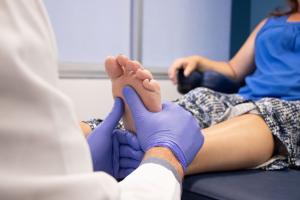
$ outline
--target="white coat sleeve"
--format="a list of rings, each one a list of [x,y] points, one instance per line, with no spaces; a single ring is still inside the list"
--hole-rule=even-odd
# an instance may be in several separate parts
[[[179,178],[180,177],[176,178],[175,174],[177,174],[176,170],[169,164],[167,166],[166,163],[168,161],[157,163],[151,160],[147,163],[143,164],[133,172],[120,183],[122,191],[121,194],[121,199],[139,200],[141,199],[154,200],[152,199],[167,200],[171,199],[174,200],[179,200],[181,196],[181,186]]]
[[[27,200],[38,199],[42,200],[63,199],[81,200],[86,199],[129,199],[134,194],[144,199],[151,193],[160,194],[168,199],[172,199],[170,193],[174,193],[179,184],[170,171],[163,167],[156,164],[147,164],[143,165],[122,183],[118,184],[113,178],[104,173],[93,173],[88,145],[80,131],[71,103],[67,97],[58,90],[57,56],[54,36],[43,6],[39,0],[0,0],[0,7],[0,141],[0,193],[1,199],[18,199]],[[165,185],[156,182],[163,180]],[[164,188],[164,192],[159,188]]]

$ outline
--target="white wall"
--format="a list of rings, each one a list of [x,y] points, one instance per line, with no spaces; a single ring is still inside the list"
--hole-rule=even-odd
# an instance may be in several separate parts
[[[229,58],[230,31],[231,0],[144,0],[143,15],[142,46],[142,62],[149,67],[163,67],[167,68],[175,58],[196,54],[206,56],[213,59],[222,60]],[[130,48],[131,26],[130,28],[131,5],[130,0],[49,0],[44,0],[47,9],[57,37],[60,61],[74,63],[103,63],[104,59],[107,55],[115,55],[121,53],[129,56]]]
[[[178,57],[194,54],[198,54],[215,59],[227,59],[229,55],[230,25],[231,0],[147,0],[144,7],[143,60],[146,67],[153,66],[167,67],[171,64],[172,60]],[[78,0],[44,0],[52,21],[57,38],[60,56],[60,61],[75,62],[100,63],[106,55],[115,55],[119,53],[123,53],[128,55],[129,43],[129,19],[130,13],[129,4],[130,0],[88,0],[84,1]],[[62,90],[72,99],[75,104],[77,114],[80,120],[84,120],[94,117],[99,117],[103,118],[110,110],[112,103],[112,99],[110,89],[110,81],[105,79],[62,79],[60,82]],[[162,94],[163,99],[172,100],[179,96],[175,87],[167,80],[161,80]]]
[[[111,85],[110,80],[106,79],[61,79],[60,84],[62,91],[66,94],[73,100],[75,107],[76,112],[79,120],[87,120],[93,117],[98,118],[102,118],[106,116],[110,110],[113,102],[111,91]],[[176,88],[170,81],[166,80],[160,80],[161,87],[162,91],[162,99],[167,100],[173,100],[179,97],[179,93],[177,93]]]
[[[144,0],[144,7],[143,41],[142,60],[146,66],[157,66],[168,67],[176,58],[193,55],[202,55],[212,59],[221,60],[225,60],[229,59],[230,45],[231,5],[231,0],[148,0]]]
[[[49,16],[55,32],[58,45],[59,55],[60,61],[66,62],[99,63],[103,63],[104,59],[107,55],[113,55],[121,53],[129,55],[130,35],[130,0],[43,0],[48,11]]]

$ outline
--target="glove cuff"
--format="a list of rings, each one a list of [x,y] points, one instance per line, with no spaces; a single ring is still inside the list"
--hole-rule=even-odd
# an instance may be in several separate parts
[[[178,146],[177,144],[171,141],[167,141],[169,142],[161,142],[151,145],[150,145],[149,149],[153,147],[165,147],[169,149],[170,149],[177,159],[181,165],[183,169],[184,172],[186,172],[188,166],[187,165],[186,158],[183,152]]]

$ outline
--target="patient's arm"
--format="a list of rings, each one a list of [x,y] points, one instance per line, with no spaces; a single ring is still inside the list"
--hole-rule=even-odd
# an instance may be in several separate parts
[[[257,34],[264,24],[265,24],[266,20],[263,20],[254,30],[241,48],[237,53],[229,62],[225,61],[215,61],[198,55],[192,56],[176,59],[170,67],[168,72],[169,76],[173,83],[177,83],[176,73],[179,69],[184,68],[184,74],[187,78],[194,70],[205,71],[214,71],[222,74],[232,79],[240,81],[244,80],[245,76],[252,72],[255,67],[254,62],[255,40]]]

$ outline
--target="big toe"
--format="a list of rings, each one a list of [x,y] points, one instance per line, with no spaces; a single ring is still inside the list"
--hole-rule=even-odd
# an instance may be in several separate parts
[[[112,56],[110,56],[106,58],[105,63],[105,69],[108,75],[111,79],[114,79],[120,77],[123,73],[123,69],[122,67],[118,62],[116,58]]]
[[[116,59],[119,65],[122,65],[120,66],[125,67],[127,63],[129,60],[130,59],[126,56],[121,54],[117,56]]]

